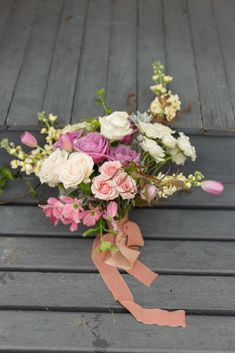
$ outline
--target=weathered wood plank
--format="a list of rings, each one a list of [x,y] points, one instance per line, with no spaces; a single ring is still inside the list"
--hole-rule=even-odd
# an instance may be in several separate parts
[[[235,24],[234,20],[235,12],[235,5],[234,1],[230,0],[221,1],[213,0],[213,7],[219,38],[222,49],[222,54],[225,66],[226,77],[228,82],[229,88],[229,92],[231,100],[233,107],[233,111],[235,111],[235,75],[233,67],[233,59],[235,55],[235,45],[234,38],[233,34],[235,30]]]
[[[235,239],[234,226],[235,228],[235,211],[231,210],[207,210],[153,209],[136,209],[130,213],[130,218],[135,221],[140,225],[144,237],[150,239],[197,239],[195,240],[206,239],[229,240]],[[80,227],[78,232],[74,233],[69,232],[68,227],[61,225],[55,227],[52,222],[46,219],[41,209],[37,207],[27,206],[0,206],[0,222],[1,226],[0,231],[0,235],[29,236],[73,236],[76,238],[79,233],[80,236],[84,228]],[[16,222],[11,222],[13,218]]]
[[[13,0],[1,0],[0,3],[0,37],[1,38],[9,15],[13,6]]]
[[[172,1],[168,0],[163,2],[164,6],[165,39],[166,49],[166,60],[167,72],[174,77],[173,83],[169,87],[178,94],[182,101],[182,108],[186,107],[192,101],[194,104],[192,111],[184,116],[175,123],[174,125],[179,128],[189,128],[198,130],[202,128],[202,125],[199,99],[197,81],[192,46],[190,35],[187,11],[187,2],[183,0]]]
[[[86,14],[88,1],[82,0],[66,0],[64,6],[64,10],[61,23],[58,34],[50,74],[48,80],[48,85],[45,94],[45,100],[43,104],[43,109],[48,112],[50,112],[60,116],[59,122],[60,126],[69,122],[71,115],[77,73],[82,47],[82,41],[85,23],[86,21]]]
[[[83,48],[81,58],[81,62],[79,65],[79,69],[72,116],[72,120],[75,124],[80,118],[99,115],[103,115],[103,109],[100,105],[96,104],[96,90],[106,86],[109,53],[110,37],[111,33],[110,29],[111,25],[111,10],[112,2],[108,0],[97,1],[93,0],[89,4],[85,35],[83,44]]]
[[[136,40],[136,31],[137,17],[136,0],[131,0],[127,1],[123,0],[114,0],[112,12],[113,14],[112,18],[111,39],[109,64],[107,88],[107,92],[108,104],[115,110],[123,110],[127,109],[132,111],[136,109],[136,101],[134,96],[136,93],[136,59],[137,55]]]
[[[230,99],[229,98],[229,91],[225,73],[224,70],[224,66],[215,25],[210,0],[188,0],[189,7],[190,21],[191,22],[194,50],[194,54],[199,85],[201,106],[203,119],[203,125],[204,129],[222,129],[235,128],[235,122],[234,115]]]
[[[200,353],[210,353],[219,352],[227,353],[235,350],[235,344],[234,331],[235,317],[203,316],[188,316],[186,329],[161,327],[151,325],[147,326],[137,322],[128,314],[96,313],[74,313],[52,312],[44,312],[0,311],[1,335],[0,351],[5,352],[13,351],[30,352],[38,351],[49,352],[92,352],[96,351],[103,352],[146,352],[151,353],[156,352],[163,353],[194,353],[200,351]]]
[[[91,260],[91,250],[93,239],[82,239],[76,235],[73,239],[55,238],[57,239],[34,237],[0,237],[0,270],[6,270],[52,272],[97,272]],[[177,240],[145,240],[145,245],[141,252],[141,261],[147,265],[156,272],[163,274],[172,274],[217,275],[235,275],[234,242],[228,241],[193,241],[185,240],[181,241]],[[149,234],[144,234],[147,238]]]
[[[28,40],[29,40],[30,32],[35,13],[38,5],[34,0],[29,1],[25,0],[21,0],[15,3],[5,26],[5,29],[0,42],[0,124],[3,125],[5,121],[14,91],[17,78],[21,69],[21,65]]]
[[[154,61],[159,60],[165,65],[165,57],[164,38],[163,25],[162,2],[159,0],[151,1],[153,0],[140,0],[138,10],[138,22],[137,33],[138,37],[137,41],[138,51],[138,77],[137,75],[138,83],[138,109],[142,112],[147,109],[154,96],[149,87],[152,83],[152,74],[153,76],[152,64]]]
[[[35,19],[29,41],[27,47],[19,76],[16,85],[13,98],[7,120],[7,124],[16,129],[26,127],[39,124],[35,116],[41,109],[45,90],[48,78],[50,67],[51,58],[53,54],[54,44],[60,16],[62,4],[62,0],[53,0],[49,1],[41,1],[40,6]]]
[[[107,311],[114,310],[123,311],[119,303],[117,303],[98,274],[54,273],[20,272],[0,272],[0,284],[1,290],[0,305],[0,309],[51,309],[84,311]],[[152,307],[156,306],[171,310],[184,308],[188,313],[207,314],[226,314],[235,315],[235,299],[233,295],[235,288],[235,277],[187,276],[169,276],[163,275],[151,285],[151,288],[140,285],[136,280],[127,275],[122,275],[130,287],[137,302],[146,307]]]

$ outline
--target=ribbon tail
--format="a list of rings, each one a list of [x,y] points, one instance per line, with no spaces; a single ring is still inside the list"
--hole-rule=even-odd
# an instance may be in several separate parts
[[[117,269],[117,268],[109,265],[104,262],[104,256],[98,252],[99,241],[96,237],[93,244],[92,255],[92,259],[100,274],[116,300],[132,314],[136,319],[136,320],[146,324],[152,324],[169,326],[173,327],[180,326],[185,327],[185,312],[182,310],[171,312],[159,309],[146,309],[135,303],[132,294],[123,278]],[[136,275],[140,278],[142,276]],[[140,265],[136,265],[141,267]]]
[[[152,282],[158,278],[158,274],[157,274],[151,270],[145,265],[141,262],[137,260],[133,268],[128,270],[124,270],[127,272],[137,279],[139,281],[145,285],[149,287],[152,283]]]

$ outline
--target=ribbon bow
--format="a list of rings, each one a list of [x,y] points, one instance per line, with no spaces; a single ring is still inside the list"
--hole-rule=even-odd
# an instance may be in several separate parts
[[[146,324],[153,324],[170,326],[174,327],[179,326],[185,327],[185,314],[184,310],[179,310],[171,312],[160,309],[152,309],[144,308],[136,303],[126,283],[117,268],[123,269],[147,286],[150,286],[153,281],[159,276],[138,260],[140,254],[139,247],[144,245],[142,234],[137,224],[130,221],[125,217],[117,223],[118,229],[117,235],[110,233],[105,234],[103,238],[105,241],[109,241],[118,248],[117,252],[100,253],[98,249],[99,247],[99,238],[96,237],[93,244],[92,255],[92,259],[100,274],[116,300],[132,314],[136,319],[136,320]]]

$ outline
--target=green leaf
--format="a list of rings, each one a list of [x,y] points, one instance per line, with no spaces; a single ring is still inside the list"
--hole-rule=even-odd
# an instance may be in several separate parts
[[[8,167],[3,167],[0,172],[2,176],[3,176],[9,180],[14,180],[14,177],[11,171]]]
[[[92,228],[90,229],[86,230],[88,231],[83,232],[83,235],[84,237],[96,234],[98,230],[97,228]]]
[[[112,114],[113,111],[111,107],[107,107],[106,109],[106,113],[107,115]]]
[[[91,185],[87,183],[88,184],[84,183],[81,183],[79,186],[82,191],[85,191],[83,192],[87,195],[90,195],[91,193]]]
[[[120,250],[112,243],[108,241],[101,241],[100,244],[99,248],[100,252],[110,251],[112,252],[116,252]]]
[[[96,90],[96,95],[102,97],[105,95],[105,89],[104,88]]]
[[[0,188],[3,188],[4,189],[6,185],[8,179],[4,178],[0,178]]]

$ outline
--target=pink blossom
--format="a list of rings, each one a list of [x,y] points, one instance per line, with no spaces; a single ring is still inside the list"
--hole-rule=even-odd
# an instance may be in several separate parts
[[[107,139],[102,135],[100,133],[94,132],[95,133],[90,133],[87,135],[81,138],[74,141],[74,149],[77,151],[81,151],[86,153],[91,156],[94,162],[95,163],[99,163],[106,159],[108,152],[109,148],[108,139]]]
[[[121,165],[126,165],[132,161],[136,163],[138,163],[140,158],[140,154],[136,152],[136,151],[129,148],[128,146],[120,144],[116,147],[111,147],[109,153],[108,160],[117,161],[119,161],[123,164]]]
[[[57,225],[63,211],[63,209],[64,205],[58,199],[54,198],[49,198],[47,202],[47,205],[40,205],[41,209],[42,208],[45,215],[53,221],[54,225]]]
[[[110,201],[108,205],[106,210],[103,215],[104,218],[111,223],[112,223],[114,218],[117,214],[118,208],[118,204],[114,201]]]
[[[21,143],[29,147],[33,148],[37,146],[37,141],[35,137],[31,134],[29,132],[25,131],[23,135],[21,137]]]
[[[82,212],[82,220],[83,224],[89,227],[94,226],[98,220],[99,220],[103,213],[100,209],[99,207],[91,207],[91,209],[90,210],[86,210]]]
[[[133,128],[133,129],[132,133],[129,134],[123,137],[123,140],[122,138],[121,142],[126,144],[130,144],[133,139],[134,136],[137,131],[137,128]]]
[[[137,191],[136,187],[136,183],[134,179],[126,173],[124,172],[120,173],[114,177],[113,182],[115,188],[120,195],[121,195],[122,199],[131,199],[135,197]]]
[[[104,179],[103,175],[98,175],[100,176],[94,177],[92,183],[91,190],[95,197],[96,198],[103,200],[111,200],[115,199],[118,195],[118,191],[116,187],[113,187],[112,181],[111,181]]]
[[[224,190],[224,185],[220,182],[212,180],[205,180],[201,182],[201,187],[204,191],[212,194],[217,195],[221,194]]]
[[[99,169],[99,171],[104,179],[110,179],[116,175],[121,170],[122,166],[120,162],[121,161],[110,161],[102,164],[102,165]]]
[[[83,132],[82,128],[81,130],[73,132],[68,132],[59,136],[59,141],[56,142],[53,146],[54,149],[58,148],[62,148],[67,151],[70,152],[73,150],[73,146],[74,140],[80,138]]]
[[[147,186],[140,191],[140,195],[141,199],[146,201],[150,204],[151,202],[156,196],[159,190],[155,185],[149,185]]]

